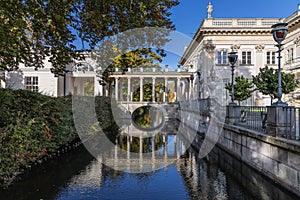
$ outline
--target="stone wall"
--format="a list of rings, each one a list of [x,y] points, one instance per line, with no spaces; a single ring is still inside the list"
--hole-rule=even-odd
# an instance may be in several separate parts
[[[277,182],[286,188],[300,195],[300,143],[296,141],[287,140],[283,138],[277,138],[239,127],[224,124],[223,129],[223,133],[220,138],[217,145],[223,149],[249,165],[255,168],[268,177]]]
[[[290,191],[300,196],[300,142],[295,140],[289,140],[282,138],[264,134],[251,130],[220,122],[211,117],[206,122],[197,109],[189,110],[187,108],[181,109],[180,128],[179,134],[180,133],[195,147],[199,149],[203,146],[214,145],[214,140],[218,137],[216,145],[241,161],[252,167],[262,174],[268,177],[275,182],[278,183]],[[206,140],[209,140],[213,139],[211,142],[202,143]],[[200,126],[205,123],[205,127]],[[198,152],[200,153],[207,154],[204,152]]]

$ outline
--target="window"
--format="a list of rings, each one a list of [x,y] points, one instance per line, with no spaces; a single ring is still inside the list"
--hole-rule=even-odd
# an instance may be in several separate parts
[[[26,89],[34,92],[38,92],[38,77],[25,77],[25,87]]]
[[[294,57],[293,52],[293,48],[291,48],[287,50],[286,63],[289,63],[293,61]]]
[[[268,51],[267,54],[267,64],[275,64],[276,59],[275,52],[271,51]]]
[[[227,64],[227,60],[228,54],[227,56],[227,51],[221,50],[223,51],[218,51],[217,54],[217,64]]]
[[[251,51],[243,51],[242,54],[242,64],[246,65],[250,65],[251,63]]]

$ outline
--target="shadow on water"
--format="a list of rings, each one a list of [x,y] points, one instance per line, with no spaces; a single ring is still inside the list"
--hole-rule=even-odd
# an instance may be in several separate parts
[[[16,181],[13,185],[6,189],[0,189],[0,199],[10,200],[49,199],[54,199],[59,191],[59,189],[62,185],[76,174],[85,169],[85,168],[94,158],[89,154],[85,148],[81,144],[81,146],[71,152],[49,161],[37,167],[35,167],[27,173],[22,176],[20,180]]]

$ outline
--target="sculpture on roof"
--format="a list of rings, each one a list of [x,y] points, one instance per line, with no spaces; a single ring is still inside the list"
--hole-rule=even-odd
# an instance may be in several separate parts
[[[212,2],[209,2],[207,8],[208,18],[212,18],[212,15],[213,7],[211,3]]]

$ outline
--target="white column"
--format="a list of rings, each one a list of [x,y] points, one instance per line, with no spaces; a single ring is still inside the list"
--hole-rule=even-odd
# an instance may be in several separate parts
[[[155,102],[155,79],[153,76],[152,81],[152,102]]]
[[[178,99],[176,99],[178,103],[180,100],[180,79],[181,78],[177,77],[177,86],[176,84],[177,89],[176,87],[177,91],[176,98]]]
[[[167,77],[163,78],[165,79],[165,101],[163,102],[168,102],[168,81]]]
[[[118,89],[118,77],[116,77],[115,80],[115,99],[118,100],[118,92],[119,94]]]
[[[144,101],[143,100],[143,79],[141,76],[140,81],[140,102]]]
[[[127,101],[130,101],[128,102],[132,101],[131,98],[131,78],[126,79],[128,80],[128,87],[127,85],[128,89],[127,87],[128,94],[127,97]]]
[[[189,95],[188,99],[192,99],[192,82],[193,81],[189,80]]]

